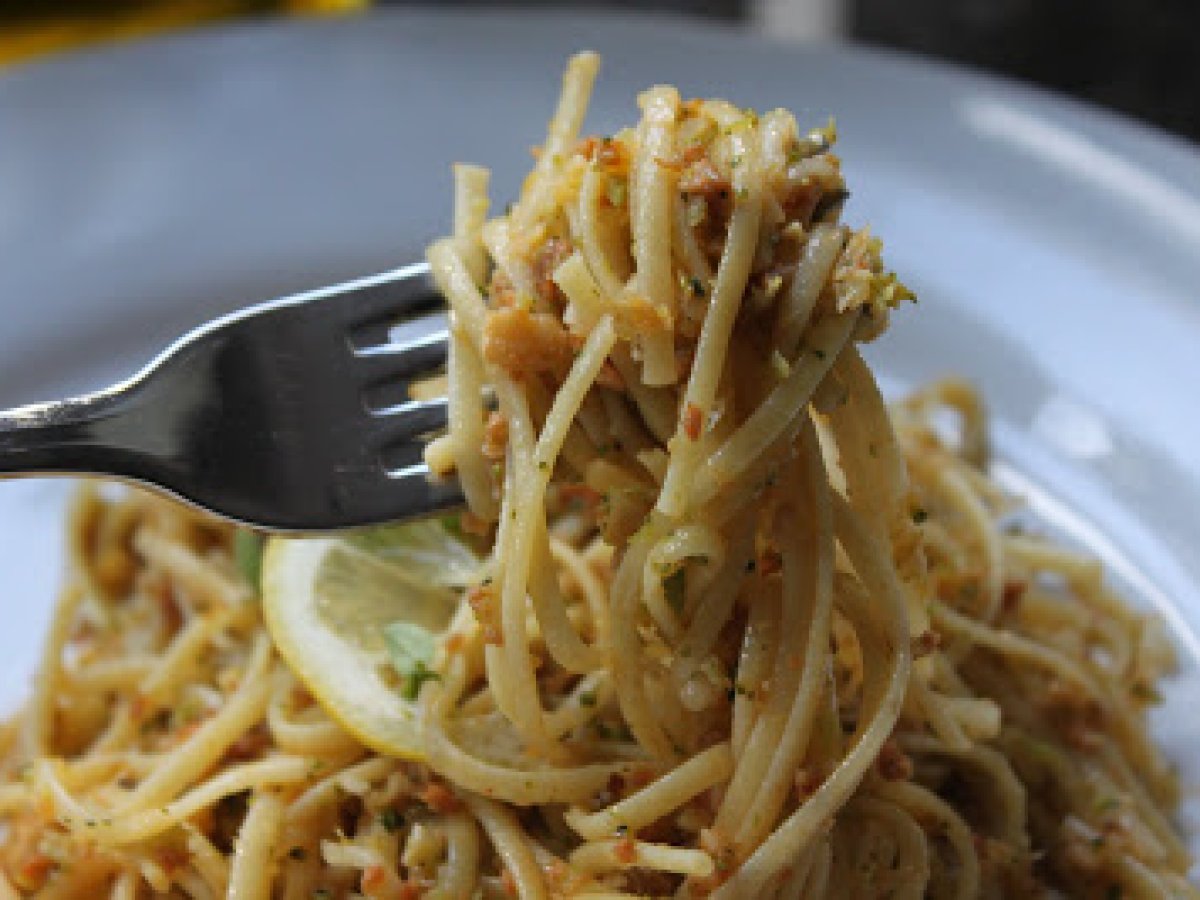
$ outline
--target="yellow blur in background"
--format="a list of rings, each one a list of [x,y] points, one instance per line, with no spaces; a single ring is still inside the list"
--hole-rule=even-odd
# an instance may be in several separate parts
[[[9,0],[0,4],[0,65],[18,62],[77,47],[112,40],[133,38],[187,26],[242,16],[259,16],[275,14],[338,14],[358,11],[368,6],[371,0],[60,0]]]

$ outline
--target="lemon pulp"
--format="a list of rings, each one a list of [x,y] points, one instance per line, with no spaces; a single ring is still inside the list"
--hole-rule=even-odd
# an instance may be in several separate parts
[[[445,632],[459,606],[461,590],[474,579],[480,560],[435,519],[338,536],[313,538],[272,538],[267,544],[262,563],[262,598],[265,622],[281,656],[323,709],[357,739],[380,753],[421,760],[423,749],[416,704],[404,697],[400,675],[393,667],[384,633],[386,627],[400,622],[421,627],[436,637]]]

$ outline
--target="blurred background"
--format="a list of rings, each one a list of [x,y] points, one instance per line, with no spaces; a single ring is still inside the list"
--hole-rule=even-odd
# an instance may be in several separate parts
[[[1110,107],[1194,140],[1200,140],[1200,54],[1195,53],[1195,37],[1200,31],[1200,3],[1195,0],[607,0],[545,0],[521,5],[654,11],[740,23],[782,40],[851,40],[951,60],[1037,83]],[[0,65],[11,65],[81,46],[244,16],[356,14],[372,6],[370,0],[0,0]],[[394,0],[377,0],[377,6],[397,5]]]

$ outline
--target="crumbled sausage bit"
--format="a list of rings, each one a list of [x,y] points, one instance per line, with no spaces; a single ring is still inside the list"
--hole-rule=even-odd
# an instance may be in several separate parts
[[[703,420],[703,414],[700,408],[694,403],[689,403],[685,409],[682,422],[684,432],[690,440],[698,440],[702,432]]]
[[[490,534],[491,526],[487,521],[472,512],[468,510],[460,514],[459,522],[459,526],[463,533],[481,537],[486,537]]]
[[[805,767],[798,770],[794,779],[794,783],[798,799],[803,802],[817,792],[824,782],[824,776],[820,769],[809,768]]]
[[[1028,585],[1023,581],[1013,580],[1005,583],[1003,589],[1001,599],[1002,608],[1006,612],[1015,612],[1020,605]]]
[[[927,629],[915,638],[912,643],[912,654],[914,658],[921,658],[929,655],[939,649],[942,643],[942,639],[940,633],[931,629]]]
[[[507,417],[499,411],[493,411],[489,413],[484,432],[484,439],[482,447],[483,455],[490,460],[499,461],[505,458],[509,430]]]
[[[561,377],[569,369],[576,352],[570,336],[557,317],[546,313],[536,313],[520,308],[496,309],[488,315],[483,338],[483,353],[486,360],[504,369],[518,379],[544,372]]]
[[[913,762],[893,740],[889,739],[882,746],[876,761],[876,766],[881,777],[888,781],[905,781],[911,779],[913,772]]]
[[[432,781],[418,795],[419,799],[432,810],[439,813],[451,813],[461,809],[461,803],[455,794],[441,782]]]
[[[761,555],[757,563],[757,570],[764,576],[769,576],[782,570],[782,556],[778,550],[772,549],[767,549]]]
[[[617,391],[624,391],[626,386],[623,378],[610,360],[606,360],[602,366],[597,376],[596,381],[598,385]]]
[[[618,861],[626,865],[631,865],[637,860],[637,849],[634,840],[627,836],[618,840],[614,846],[613,850],[614,856]]]
[[[489,644],[499,645],[503,643],[499,617],[500,612],[494,587],[490,584],[485,583],[469,588],[466,594],[466,599],[482,629],[485,642]]]

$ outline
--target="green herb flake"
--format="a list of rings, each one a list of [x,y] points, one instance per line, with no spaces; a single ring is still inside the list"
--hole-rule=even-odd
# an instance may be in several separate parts
[[[597,705],[597,698],[595,692],[590,691],[579,694],[579,702],[582,707],[593,708]]]
[[[927,510],[921,507],[918,507],[912,510],[911,517],[913,522],[918,525],[922,524],[928,520],[929,514]]]
[[[193,697],[186,699],[172,711],[172,728],[183,728],[201,719],[207,712],[207,707],[197,699]]]
[[[1143,702],[1156,705],[1163,703],[1163,698],[1160,692],[1152,685],[1144,681],[1134,681],[1131,687],[1131,691],[1134,697]]]
[[[401,694],[403,698],[409,701],[415,701],[418,697],[423,686],[428,681],[441,681],[441,675],[427,668],[424,663],[418,662],[414,670],[406,679]]]
[[[756,690],[739,682],[735,684],[736,694],[752,701],[756,699]]]
[[[294,846],[289,849],[288,854],[289,858],[298,861],[303,861],[307,856],[307,852],[303,846]]]
[[[261,589],[261,577],[264,536],[247,528],[238,528],[235,533],[233,550],[235,562],[239,571],[245,580],[254,590],[257,595]]]
[[[394,808],[388,807],[381,812],[379,818],[380,825],[389,833],[394,833],[400,829],[405,823],[402,814]]]
[[[615,726],[611,726],[604,722],[598,721],[593,721],[592,726],[594,731],[601,740],[621,741],[632,741],[632,735],[628,728],[622,724]]]
[[[620,207],[625,205],[627,199],[628,187],[627,182],[623,179],[613,177],[608,179],[605,190],[605,196],[610,205],[614,207]]]
[[[435,652],[433,635],[426,629],[412,623],[396,622],[382,628],[389,661],[393,668],[404,680],[401,694],[406,700],[415,701],[424,683],[431,680],[440,680],[440,676],[429,668]]]

